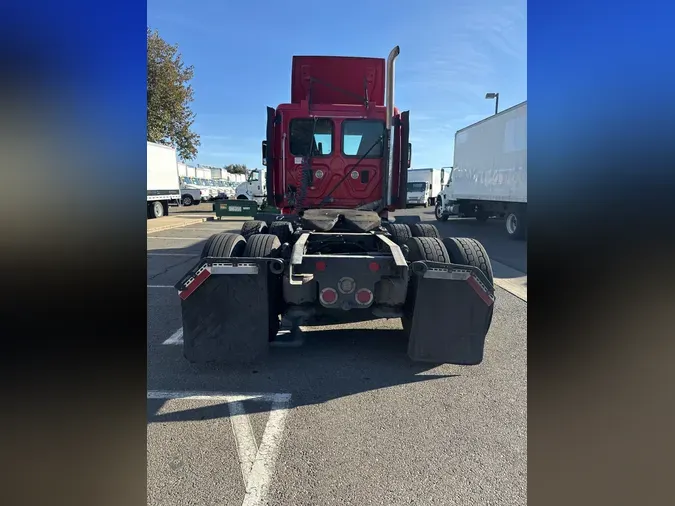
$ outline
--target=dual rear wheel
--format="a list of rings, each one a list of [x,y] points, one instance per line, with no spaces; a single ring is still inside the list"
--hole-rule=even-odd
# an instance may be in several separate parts
[[[493,271],[486,250],[480,242],[472,238],[442,238],[435,225],[427,223],[416,223],[411,225],[394,223],[385,225],[393,241],[400,246],[405,246],[408,251],[408,261],[425,261],[466,265],[477,267],[482,271],[491,283],[493,282]]]
[[[219,258],[246,257],[269,258],[274,258],[280,247],[281,243],[276,235],[270,234],[256,234],[250,235],[248,239],[240,234],[232,233],[220,233],[212,236],[208,239],[202,251],[201,258],[212,257]]]

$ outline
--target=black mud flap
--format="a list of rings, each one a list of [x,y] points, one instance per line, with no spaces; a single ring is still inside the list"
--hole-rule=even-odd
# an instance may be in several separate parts
[[[183,325],[184,356],[190,361],[196,363],[249,363],[260,359],[267,353],[272,320],[279,314],[280,294],[280,275],[284,269],[284,263],[281,259],[265,258],[208,258],[203,259],[176,284],[181,300],[182,321]]]
[[[475,365],[481,363],[483,359],[485,338],[490,326],[495,298],[493,286],[479,268],[469,266],[419,261],[411,264],[412,275],[408,302],[409,317],[406,323],[409,327],[408,355],[413,361],[469,365]]]

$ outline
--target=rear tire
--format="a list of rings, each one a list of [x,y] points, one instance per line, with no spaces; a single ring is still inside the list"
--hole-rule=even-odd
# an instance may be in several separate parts
[[[290,242],[293,232],[293,228],[291,222],[280,221],[276,221],[270,223],[269,229],[269,233],[277,236],[281,244]]]
[[[187,207],[192,206],[194,202],[194,200],[191,195],[190,195],[187,194],[182,197],[182,204]]]
[[[411,237],[406,243],[409,249],[408,258],[409,262],[420,261],[425,261],[443,263],[450,263],[450,258],[447,249],[440,239],[433,237]]]
[[[160,201],[155,201],[148,204],[148,218],[153,219],[163,217],[165,213],[164,203]]]
[[[412,236],[411,228],[406,224],[390,223],[385,225],[385,229],[389,232],[394,243],[400,246],[404,245]]]
[[[425,237],[442,238],[437,228],[433,224],[425,223],[415,223],[410,227],[411,231],[413,237]]]
[[[276,256],[281,246],[281,242],[277,236],[272,234],[255,234],[250,237],[247,242],[242,257],[253,257],[272,258]]]
[[[439,221],[444,222],[448,220],[448,215],[447,215],[443,213],[442,202],[441,200],[437,200],[435,208],[435,216],[437,221]]]
[[[240,233],[243,237],[247,240],[255,234],[265,234],[268,232],[268,228],[267,224],[263,221],[259,220],[251,220],[243,223]]]
[[[242,257],[272,258],[277,257],[281,247],[281,243],[278,236],[273,234],[255,234],[248,240]],[[269,289],[268,309],[269,311],[269,328],[268,341],[273,341],[277,335],[280,327],[280,302],[282,297],[280,284],[270,282]]]
[[[527,226],[524,212],[512,211],[507,213],[505,221],[506,229],[508,236],[513,239],[522,240],[526,238]]]
[[[493,277],[493,271],[489,257],[483,245],[478,241],[472,238],[444,238],[443,242],[450,256],[451,263],[471,266],[479,268],[488,279],[490,283],[494,286]],[[493,317],[494,303],[489,308],[489,314],[487,324],[489,329]]]
[[[443,263],[449,263],[449,255],[443,243],[440,239],[433,237],[412,237],[406,243],[408,250],[407,260],[411,262],[418,261],[425,261]],[[404,335],[409,338],[412,327],[412,306],[410,306],[401,319]]]
[[[471,238],[444,238],[442,241],[448,252],[451,263],[455,264],[472,266],[480,269],[485,275],[491,284],[493,283],[493,270],[487,252],[481,243],[475,239]]]
[[[241,257],[246,247],[246,240],[241,235],[233,233],[219,233],[211,236],[205,244],[201,254],[201,258],[210,257],[222,258]]]

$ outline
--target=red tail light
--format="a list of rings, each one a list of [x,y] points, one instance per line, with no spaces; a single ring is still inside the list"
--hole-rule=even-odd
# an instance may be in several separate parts
[[[317,261],[315,266],[317,271],[321,271],[319,272],[325,271],[326,267],[326,263],[323,261]]]
[[[336,290],[332,288],[324,288],[320,293],[320,301],[325,305],[331,305],[335,303],[338,299],[338,295]]]
[[[363,305],[368,305],[372,303],[373,299],[373,293],[369,290],[364,288],[357,291],[355,297],[358,304]]]

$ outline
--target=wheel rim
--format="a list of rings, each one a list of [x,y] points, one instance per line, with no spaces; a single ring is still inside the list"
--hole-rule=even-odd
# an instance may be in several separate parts
[[[163,208],[161,203],[160,202],[156,202],[154,205],[154,213],[156,217],[161,217],[163,213]]]
[[[442,215],[440,202],[438,203],[437,203],[435,212],[437,220],[438,219],[440,219]]]
[[[517,230],[518,222],[517,218],[514,214],[510,214],[507,218],[506,223],[506,227],[509,234],[515,234],[516,230]]]
[[[186,196],[183,200],[183,204],[186,205],[190,205],[192,199],[188,196]]]

